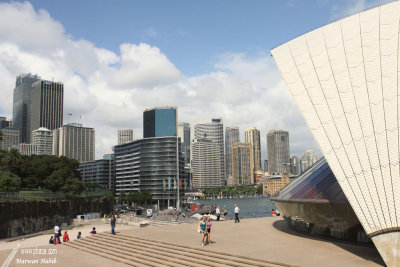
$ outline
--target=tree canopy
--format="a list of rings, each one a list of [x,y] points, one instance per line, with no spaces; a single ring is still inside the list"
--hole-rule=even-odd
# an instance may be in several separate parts
[[[0,151],[0,191],[16,191],[22,188],[36,189],[39,188],[49,190],[53,192],[60,191],[77,194],[81,193],[85,188],[83,184],[78,170],[79,162],[75,160],[62,156],[60,157],[48,155],[42,155],[22,156],[16,149],[11,149],[8,151]]]

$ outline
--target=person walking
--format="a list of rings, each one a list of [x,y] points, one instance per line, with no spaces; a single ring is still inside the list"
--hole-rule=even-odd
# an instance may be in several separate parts
[[[221,207],[217,206],[216,211],[217,221],[220,221],[220,214],[221,216],[220,212],[220,208]]]
[[[61,244],[60,237],[61,235],[60,228],[56,222],[54,229],[54,244]]]
[[[239,212],[240,210],[238,206],[237,205],[236,203],[235,206],[235,210],[234,208],[235,216],[235,223],[238,222],[240,222],[239,217]]]
[[[199,223],[198,230],[198,231],[201,235],[201,245],[204,246],[205,242],[206,237],[207,238],[206,221],[206,217],[204,216],[203,216]]]
[[[115,231],[116,219],[114,214],[113,213],[110,222],[111,220],[111,232],[114,236],[115,235]]]
[[[210,244],[211,244],[211,240],[210,236],[212,223],[211,220],[212,219],[208,216],[206,221],[207,237],[207,243]]]

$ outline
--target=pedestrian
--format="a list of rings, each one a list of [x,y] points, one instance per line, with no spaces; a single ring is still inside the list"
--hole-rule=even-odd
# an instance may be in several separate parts
[[[65,232],[63,236],[63,242],[69,242],[69,236],[67,232],[67,230],[65,230]]]
[[[55,237],[51,236],[49,242],[49,244],[54,244],[54,238]]]
[[[60,230],[61,230],[57,223],[56,222],[54,229],[54,243],[57,244],[61,244],[60,238],[61,234]]]
[[[238,206],[237,205],[236,203],[235,206],[235,210],[234,208],[235,216],[235,223],[238,222],[240,222],[239,217],[239,212],[240,210]]]
[[[271,215],[273,217],[277,216],[276,211],[273,209],[272,208]]]
[[[110,221],[111,223],[111,232],[114,236],[115,234],[115,229],[116,223],[116,219],[114,214],[113,213]]]
[[[80,239],[81,237],[81,232],[78,232],[77,239]]]
[[[211,219],[208,215],[206,223],[207,235],[207,243],[210,244],[211,242],[210,236],[212,223],[211,220]]]
[[[203,247],[205,243],[205,239],[207,239],[206,221],[206,218],[204,215],[199,222],[198,231],[201,235],[201,244]]]
[[[280,216],[280,212],[277,208],[276,210],[275,208],[276,216]]]
[[[93,235],[94,234],[96,234],[96,229],[97,228],[93,227],[91,232],[89,233]]]
[[[221,216],[220,212],[220,208],[221,207],[217,206],[216,211],[217,221],[220,221],[220,214]]]

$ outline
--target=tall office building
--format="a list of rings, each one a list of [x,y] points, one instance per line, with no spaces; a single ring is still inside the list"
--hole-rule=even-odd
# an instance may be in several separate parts
[[[118,145],[119,145],[134,141],[133,140],[133,130],[131,129],[118,129]]]
[[[226,172],[226,179],[228,180],[232,175],[232,144],[240,142],[240,137],[239,128],[234,126],[226,126],[225,129],[225,152]]]
[[[94,161],[95,157],[95,129],[93,128],[82,127],[82,124],[73,123],[69,123],[71,124],[64,125],[57,129],[53,130],[53,155],[60,156],[66,156],[72,159],[76,159],[81,163],[89,161]]]
[[[292,156],[291,159],[290,163],[291,169],[291,173],[294,175],[299,175],[300,173],[300,164],[299,160],[297,156]]]
[[[185,163],[186,166],[190,165],[191,161],[190,155],[191,151],[191,135],[190,124],[188,123],[179,123],[178,126],[178,137],[180,137],[181,143],[182,155],[184,159]]]
[[[93,183],[99,185],[100,187],[110,189],[110,190],[115,188],[115,177],[114,158],[105,158],[97,160],[85,162],[79,165],[79,171],[81,175],[83,183]]]
[[[32,85],[36,82],[40,80],[40,78],[38,75],[26,74],[22,74],[16,77],[16,83],[13,94],[13,128],[14,128],[20,131],[20,138],[19,143],[30,143],[31,139],[31,129],[30,125],[31,115],[32,91]]]
[[[264,172],[268,172],[268,160],[264,160]]]
[[[12,127],[12,121],[7,120],[6,117],[0,117],[0,129],[8,128]]]
[[[177,136],[177,107],[154,107],[156,108],[146,109],[143,113],[143,138],[156,137]]]
[[[302,157],[301,158],[300,165],[301,163],[301,172],[303,172],[310,167],[316,162],[317,162],[319,158],[315,153],[313,150],[305,150],[305,151]]]
[[[192,146],[193,152],[192,168],[193,182],[193,187],[202,189],[207,188],[212,188],[224,186],[225,184],[223,177],[221,175],[221,150],[219,144],[209,139],[202,138],[204,139],[196,139]]]
[[[52,151],[53,139],[52,132],[46,128],[42,127],[33,131],[32,132],[32,144],[37,146],[37,155],[52,155]]]
[[[254,127],[249,127],[245,132],[245,141],[246,143],[250,143],[252,146],[253,156],[254,164],[253,162],[254,170],[258,170],[261,169],[261,148],[260,135],[260,131]]]
[[[253,145],[249,143],[236,143],[232,145],[232,185],[238,185],[253,184],[255,183],[254,178],[254,173]]]
[[[43,80],[40,80],[33,84],[32,91],[31,119],[30,128],[31,132],[41,127],[44,127],[50,130],[57,129],[63,125],[63,104],[64,88],[63,83]]]
[[[3,134],[2,139],[4,140],[0,140],[0,150],[6,150],[15,145],[20,143],[20,131],[16,129],[6,128],[1,130]]]
[[[289,138],[289,134],[287,131],[279,130],[272,130],[268,132],[267,137],[268,164],[268,169],[270,174],[277,173],[286,173],[288,170],[288,165],[290,168],[290,159]]]
[[[219,155],[219,159],[215,164],[219,165],[221,170],[219,175],[215,178],[221,180],[221,184],[224,185],[226,180],[225,175],[225,170],[224,147],[224,143],[223,124],[221,118],[213,118],[210,122],[198,123],[195,125],[194,134],[195,139],[206,139],[212,142],[217,144],[220,151]],[[193,161],[195,156],[193,153]]]

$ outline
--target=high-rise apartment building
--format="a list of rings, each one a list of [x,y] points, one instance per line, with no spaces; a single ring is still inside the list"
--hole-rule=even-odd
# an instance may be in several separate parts
[[[191,161],[191,135],[190,124],[188,123],[179,123],[178,126],[178,137],[180,138],[181,142],[182,155],[184,159],[185,163],[186,166],[190,165]]]
[[[239,127],[231,126],[226,126],[225,129],[225,152],[226,172],[226,180],[231,180],[229,179],[232,175],[232,144],[240,142],[240,138]]]
[[[133,140],[133,130],[131,129],[118,129],[118,145],[119,145],[134,141]]]
[[[14,128],[20,131],[20,138],[19,143],[30,143],[31,139],[31,129],[30,125],[31,115],[32,91],[32,85],[36,82],[40,80],[40,78],[38,75],[26,74],[22,74],[16,77],[16,83],[13,94],[13,128]]]
[[[81,175],[83,183],[91,183],[96,184],[103,188],[111,189],[115,189],[115,176],[114,163],[114,159],[112,158],[107,159],[103,158],[98,160],[85,162],[79,165],[79,171]]]
[[[291,173],[294,175],[299,175],[300,173],[300,162],[297,156],[292,156],[291,159],[290,163],[291,169]]]
[[[250,143],[252,145],[253,157],[253,161],[254,170],[258,170],[261,169],[261,148],[260,135],[260,131],[254,127],[249,127],[245,132],[245,141],[246,143]]]
[[[301,158],[300,165],[301,163],[301,172],[303,172],[310,167],[316,162],[317,162],[319,158],[315,153],[313,150],[305,150],[305,151],[302,157]]]
[[[240,185],[253,184],[255,183],[254,176],[254,172],[253,145],[249,143],[236,143],[232,145],[232,185]]]
[[[267,137],[268,164],[268,170],[270,174],[277,173],[286,173],[288,170],[288,166],[290,166],[290,159],[289,138],[289,134],[287,131],[279,130],[272,130],[268,132]]]
[[[146,109],[143,113],[143,138],[173,136],[177,136],[177,107],[154,107],[156,108]]]
[[[53,139],[52,133],[49,129],[42,127],[33,131],[32,132],[32,144],[37,146],[37,155],[52,155],[52,151]]]
[[[63,125],[63,104],[64,88],[63,83],[44,80],[40,80],[33,84],[32,91],[32,98],[30,126],[30,130],[31,132],[41,127],[44,127],[50,130],[57,129]]]
[[[220,174],[215,177],[215,179],[221,179],[221,185],[225,184],[225,174],[224,143],[223,124],[221,118],[213,118],[210,122],[198,123],[195,125],[194,134],[195,139],[205,139],[209,140],[214,143],[217,144],[220,151],[219,156],[219,160],[213,164],[220,165]],[[195,154],[193,154],[193,161],[195,157]],[[201,155],[200,153],[196,155]]]
[[[8,128],[12,127],[12,121],[7,120],[6,117],[0,117],[0,129]]]
[[[1,129],[2,133],[3,133],[2,140],[0,140],[0,150],[6,150],[15,145],[20,143],[20,131],[16,129],[6,128],[5,129]]]
[[[225,183],[223,177],[221,175],[221,150],[219,144],[209,139],[204,138],[202,139],[196,139],[192,146],[193,152],[192,168],[193,182],[193,187],[202,189],[207,188],[212,188],[224,186]]]
[[[53,130],[53,155],[60,156],[66,156],[72,159],[76,159],[81,163],[89,161],[94,161],[95,157],[95,129],[93,128],[84,127],[80,124],[74,123],[69,123],[71,124],[64,125],[57,129]]]

